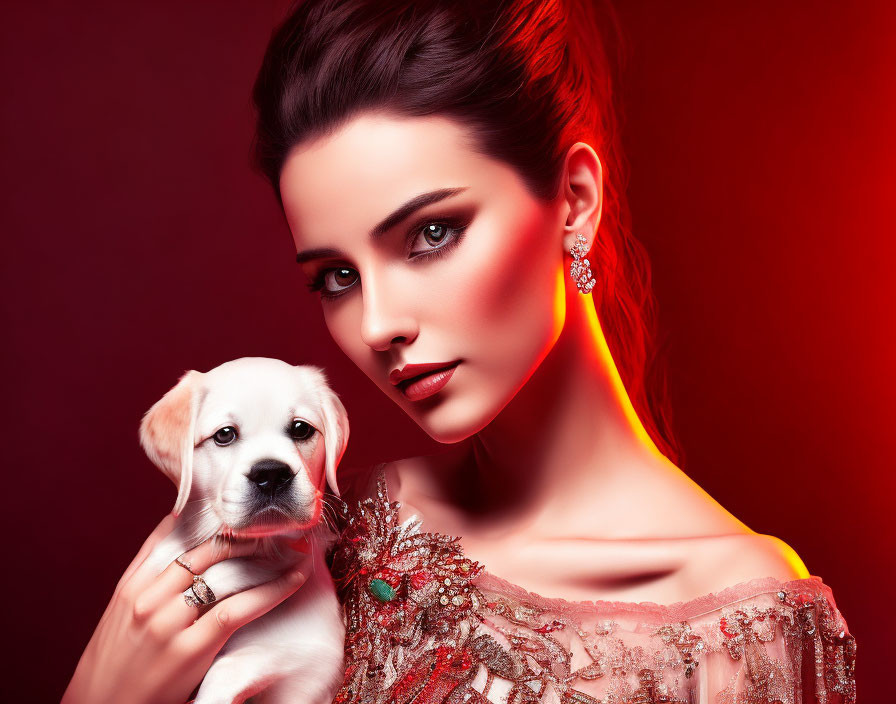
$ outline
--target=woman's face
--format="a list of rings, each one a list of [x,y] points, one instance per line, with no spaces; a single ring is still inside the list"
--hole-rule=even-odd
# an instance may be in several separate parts
[[[485,427],[525,383],[558,338],[564,319],[563,226],[568,208],[561,197],[548,204],[533,197],[513,169],[472,150],[459,123],[442,117],[404,118],[369,112],[350,121],[335,134],[294,148],[285,162],[280,185],[284,209],[307,281],[319,289],[325,322],[335,342],[354,363],[433,438],[446,444],[460,441]],[[446,374],[432,373],[421,383],[393,385],[389,374],[408,365],[423,364],[446,367],[458,361],[446,383],[433,394],[433,382],[444,381]],[[411,210],[402,206],[421,197],[429,203]]]

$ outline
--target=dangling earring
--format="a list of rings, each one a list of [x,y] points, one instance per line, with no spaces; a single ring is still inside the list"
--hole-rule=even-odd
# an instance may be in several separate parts
[[[587,241],[585,237],[582,233],[578,233],[576,244],[569,250],[574,259],[570,267],[570,275],[576,283],[579,290],[582,294],[586,294],[590,292],[596,283],[595,279],[592,276],[590,262],[586,257],[587,251],[586,247]]]

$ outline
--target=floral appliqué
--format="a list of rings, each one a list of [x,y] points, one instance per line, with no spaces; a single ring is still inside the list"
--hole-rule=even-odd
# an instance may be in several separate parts
[[[448,701],[446,697],[476,673],[472,666],[477,657],[467,637],[478,622],[475,609],[484,597],[473,583],[483,567],[464,557],[456,536],[419,532],[421,521],[415,516],[399,525],[397,511],[401,503],[387,501],[383,480],[380,476],[376,497],[362,500],[353,514],[344,511],[344,527],[333,558],[332,574],[346,614],[346,671],[343,685],[333,702],[393,702],[400,704],[413,702]]]
[[[645,602],[569,602],[535,595],[485,572],[485,567],[465,557],[458,537],[420,531],[422,522],[416,515],[399,523],[399,502],[389,501],[383,471],[378,472],[375,495],[342,510],[339,540],[334,544],[331,569],[346,621],[344,682],[333,699],[336,704],[660,704],[798,704],[855,704],[855,642],[825,585],[816,577],[782,583],[772,578],[761,578],[694,600],[666,606]]]

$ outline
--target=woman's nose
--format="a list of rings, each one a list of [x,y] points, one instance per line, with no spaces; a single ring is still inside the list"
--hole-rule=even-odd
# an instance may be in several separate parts
[[[387,281],[381,276],[372,276],[368,275],[363,282],[362,291],[362,303],[363,307],[361,327],[361,335],[363,342],[373,349],[379,351],[388,350],[392,344],[400,342],[410,343],[416,336],[418,327],[415,318],[409,314],[408,308],[414,296],[410,292],[398,290],[397,282],[392,282],[392,288],[387,287]]]

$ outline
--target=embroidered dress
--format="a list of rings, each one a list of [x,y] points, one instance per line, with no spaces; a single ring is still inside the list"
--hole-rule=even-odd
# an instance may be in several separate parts
[[[382,464],[377,469],[375,495],[343,509],[339,538],[332,555],[332,569],[347,623],[345,678],[333,702],[369,704],[445,704],[498,702],[512,704],[809,704],[855,703],[856,643],[827,586],[817,577],[782,582],[774,578],[758,578],[703,597],[669,605],[604,601],[576,602],[534,594],[486,571],[484,566],[465,557],[456,537],[421,531],[417,515],[398,522],[399,503],[389,500]]]

